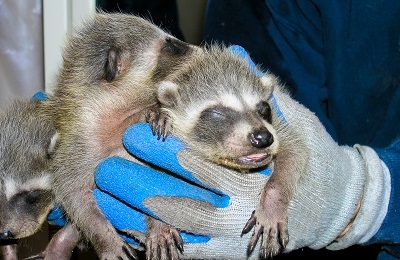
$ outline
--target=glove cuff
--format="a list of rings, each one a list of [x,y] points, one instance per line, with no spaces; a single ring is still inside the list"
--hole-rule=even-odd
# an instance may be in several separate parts
[[[356,148],[364,160],[365,164],[365,170],[366,178],[361,206],[359,211],[354,221],[345,236],[338,241],[331,243],[327,248],[331,250],[340,250],[355,244],[359,244],[364,243],[370,239],[379,229],[383,221],[387,211],[390,194],[390,188],[388,191],[387,186],[390,187],[390,176],[383,166],[384,166],[375,151],[371,148],[365,146],[355,145],[354,147]]]
[[[332,150],[333,163],[321,166],[316,163],[315,168],[310,170],[313,174],[302,176],[296,193],[289,207],[289,242],[287,247],[287,251],[299,248],[306,247],[317,249],[323,248],[332,243],[346,227],[357,208],[357,203],[361,197],[365,181],[365,164],[364,160],[357,150],[351,147],[343,146]],[[334,164],[340,158],[335,158],[334,154],[340,154],[341,163]],[[309,225],[313,222],[313,226]]]

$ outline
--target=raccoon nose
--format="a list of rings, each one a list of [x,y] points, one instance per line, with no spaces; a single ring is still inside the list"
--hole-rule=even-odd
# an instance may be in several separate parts
[[[252,146],[258,148],[265,148],[270,146],[274,141],[273,135],[266,129],[260,129],[262,130],[257,130],[250,134],[250,141]]]
[[[14,236],[11,231],[6,231],[2,233],[0,233],[0,239],[3,240],[13,239],[14,237]]]

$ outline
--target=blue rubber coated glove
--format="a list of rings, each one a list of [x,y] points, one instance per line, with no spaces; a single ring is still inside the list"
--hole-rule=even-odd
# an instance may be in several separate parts
[[[99,206],[117,230],[126,231],[131,234],[137,232],[136,237],[139,241],[144,242],[144,235],[146,231],[146,225],[145,214],[157,217],[153,212],[144,205],[144,201],[149,197],[156,196],[169,196],[189,197],[201,201],[211,203],[217,207],[226,207],[229,203],[229,197],[219,192],[213,191],[194,185],[194,183],[201,184],[190,173],[182,168],[177,162],[176,155],[177,151],[183,149],[183,144],[174,138],[169,138],[164,142],[154,142],[156,138],[152,134],[149,125],[141,123],[134,126],[133,131],[137,129],[141,137],[141,145],[146,146],[146,140],[152,141],[148,145],[160,145],[153,152],[153,156],[165,159],[163,167],[167,168],[179,173],[193,183],[189,183],[182,180],[176,176],[172,176],[156,170],[144,165],[117,157],[108,158],[99,165],[96,170],[95,178],[98,189],[94,189],[94,195]],[[206,242],[210,239],[209,237],[181,232],[181,236],[185,242],[193,243]],[[153,147],[147,147],[146,151],[150,151],[154,149]],[[128,132],[125,137],[130,138]],[[129,205],[136,205],[133,208]],[[114,176],[109,179],[110,175]]]
[[[52,225],[59,226],[65,226],[66,222],[63,211],[61,209],[58,205],[55,205],[53,209],[52,209],[47,217],[47,221]]]
[[[32,97],[32,99],[36,100],[43,101],[47,99],[47,97],[46,93],[40,91],[40,92],[35,93]]]
[[[142,213],[151,215],[189,233],[203,235],[186,238],[184,258],[221,259],[243,259],[247,257],[247,245],[251,234],[240,236],[244,225],[259,201],[259,194],[267,181],[271,172],[269,168],[255,174],[242,174],[205,161],[198,157],[171,136],[165,142],[157,141],[147,124],[137,124],[127,130],[124,137],[124,145],[135,156],[157,167],[153,168],[118,158],[110,158],[101,163],[97,169],[95,179],[99,189],[95,190],[95,196],[101,209],[119,231],[134,230],[135,237],[142,241],[146,230]],[[354,244],[367,242],[378,230],[386,213],[390,195],[384,191],[390,177],[379,157],[371,148],[357,145],[353,147],[339,146],[331,137],[314,114],[276,87],[273,94],[277,106],[273,109],[274,113],[282,114],[286,122],[297,128],[299,136],[310,151],[309,160],[290,205],[288,222],[289,240],[286,251],[290,251],[302,247],[317,249],[324,247],[335,250],[347,247]],[[360,201],[361,206],[357,216],[345,236],[337,240],[350,222]],[[251,62],[243,49],[235,46],[234,52]],[[258,254],[254,253],[248,258],[257,258]],[[254,251],[258,251],[259,243]]]

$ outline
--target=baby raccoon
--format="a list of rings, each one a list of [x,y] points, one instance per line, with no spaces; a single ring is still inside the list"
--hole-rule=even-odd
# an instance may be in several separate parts
[[[250,68],[247,62],[227,49],[214,46],[195,57],[188,66],[159,84],[158,93],[158,98],[161,104],[161,114],[149,113],[149,120],[153,131],[165,137],[169,130],[186,144],[190,149],[209,160],[222,165],[245,172],[271,164],[273,173],[266,184],[260,197],[260,201],[251,217],[245,225],[242,234],[247,233],[255,226],[255,230],[249,245],[249,253],[253,250],[263,232],[263,237],[260,252],[260,256],[264,258],[271,257],[282,251],[288,243],[287,218],[288,205],[306,161],[304,159],[307,154],[301,143],[297,140],[295,130],[288,125],[276,110],[272,94],[275,88],[281,88],[276,78],[268,73],[262,76],[257,76]]]
[[[40,228],[53,205],[53,197],[51,191],[51,180],[52,176],[49,170],[49,165],[54,146],[58,135],[50,120],[37,109],[38,101],[29,100],[25,101],[20,100],[13,103],[0,113],[0,240],[3,259],[16,259],[16,246],[12,244],[21,238],[31,236]]]
[[[194,52],[196,48],[180,41],[144,19],[131,15],[98,13],[75,33],[69,39],[63,53],[63,63],[58,76],[54,92],[41,107],[51,115],[54,125],[61,136],[55,151],[54,162],[51,168],[54,172],[53,189],[56,201],[65,212],[68,221],[92,244],[100,259],[131,259],[136,258],[135,252],[120,236],[98,207],[92,192],[95,187],[94,172],[97,165],[104,159],[110,156],[120,156],[132,159],[123,146],[122,135],[128,126],[144,119],[144,111],[157,105],[156,92],[156,85],[168,75],[182,66]],[[153,245],[165,246],[165,241],[174,243],[181,240],[178,231],[167,228],[169,232],[164,232],[162,236],[146,236],[146,244],[152,244],[151,250],[164,251]],[[163,223],[154,219],[149,219],[148,234],[166,229]],[[70,228],[65,234],[70,237],[71,247],[80,237]],[[179,253],[168,251],[171,255]],[[56,240],[54,244],[59,244]],[[162,243],[157,242],[161,239]]]

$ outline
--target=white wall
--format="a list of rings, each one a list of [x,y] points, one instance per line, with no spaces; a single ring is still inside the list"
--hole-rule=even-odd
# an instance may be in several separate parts
[[[44,76],[46,92],[51,92],[51,88],[55,80],[55,76],[62,61],[61,51],[66,39],[67,34],[71,32],[72,28],[81,24],[85,17],[95,12],[95,0],[43,0],[43,29],[44,51]]]

